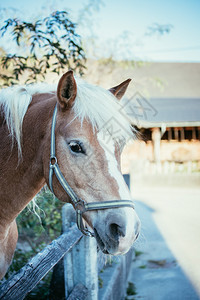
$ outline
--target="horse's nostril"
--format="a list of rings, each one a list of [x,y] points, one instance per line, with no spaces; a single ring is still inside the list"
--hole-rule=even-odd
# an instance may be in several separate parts
[[[126,233],[126,223],[124,218],[123,215],[119,214],[115,214],[112,212],[108,214],[105,220],[106,226],[106,234],[109,239],[116,243],[117,242],[118,244],[120,236],[121,237],[124,237]]]
[[[119,226],[119,225],[115,223],[111,223],[109,227],[109,229],[110,237],[115,240],[118,241],[118,240],[120,236],[124,237],[125,235],[125,226]]]

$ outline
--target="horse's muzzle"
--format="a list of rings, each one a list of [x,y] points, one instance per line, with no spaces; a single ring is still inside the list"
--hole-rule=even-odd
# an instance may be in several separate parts
[[[102,252],[106,254],[117,255],[126,253],[130,248],[135,240],[138,238],[140,229],[140,223],[139,219],[136,214],[135,222],[131,223],[127,221],[126,216],[122,213],[118,213],[113,211],[108,213],[104,220],[99,220],[94,227],[94,235],[97,241],[97,243]],[[133,225],[132,230],[127,226]]]

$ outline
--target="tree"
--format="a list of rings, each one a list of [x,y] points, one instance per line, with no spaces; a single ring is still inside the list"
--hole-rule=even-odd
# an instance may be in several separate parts
[[[0,30],[0,37],[12,36],[14,43],[14,49],[13,53],[6,53],[1,56],[0,61],[1,66],[0,81],[0,85],[5,86],[16,84],[21,83],[30,83],[43,80],[48,71],[59,74],[62,69],[69,68],[79,72],[82,76],[86,58],[82,47],[80,37],[76,32],[76,24],[71,22],[66,11],[57,11],[50,14],[50,16],[32,23],[23,21],[16,18],[6,20]]]

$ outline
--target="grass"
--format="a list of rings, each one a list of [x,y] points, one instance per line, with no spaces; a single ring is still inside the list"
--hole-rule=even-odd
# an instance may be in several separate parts
[[[127,292],[126,290],[127,294],[127,296],[137,295],[135,294],[137,294],[136,289],[136,288],[133,282],[128,282]]]
[[[144,265],[139,266],[140,269],[144,269],[148,266]]]
[[[141,251],[135,250],[135,257],[137,257],[143,254],[143,252]]]

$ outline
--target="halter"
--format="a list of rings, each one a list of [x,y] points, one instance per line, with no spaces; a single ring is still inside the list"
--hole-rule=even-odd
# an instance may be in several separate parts
[[[56,104],[54,111],[52,120],[51,135],[51,142],[50,157],[49,180],[49,185],[52,192],[54,194],[53,187],[53,174],[55,174],[60,184],[67,194],[71,199],[71,202],[76,212],[76,217],[77,225],[80,231],[84,234],[88,236],[94,236],[94,233],[90,232],[87,228],[84,227],[82,215],[87,211],[115,208],[124,207],[130,207],[134,209],[133,201],[129,200],[122,200],[108,201],[100,202],[86,203],[84,200],[80,199],[70,186],[64,177],[59,167],[56,156],[55,141],[55,130],[56,122],[57,108]]]

